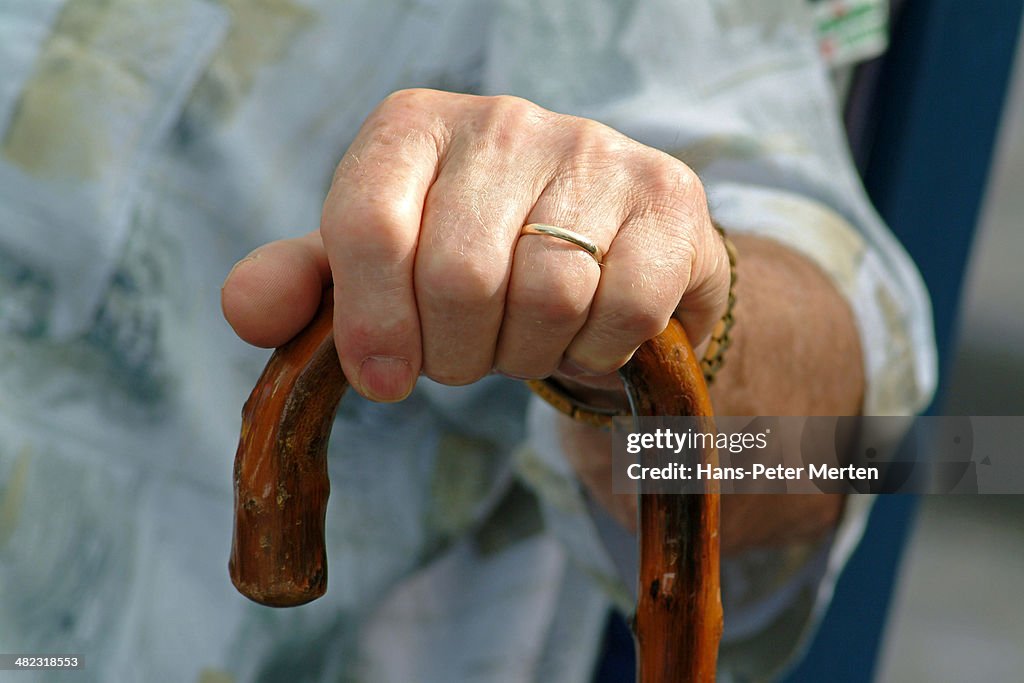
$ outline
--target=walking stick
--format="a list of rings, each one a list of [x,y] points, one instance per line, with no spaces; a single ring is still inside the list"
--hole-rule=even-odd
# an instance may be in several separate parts
[[[295,338],[274,352],[244,407],[241,435],[234,468],[235,519],[229,569],[234,586],[244,595],[261,604],[278,607],[302,605],[322,595],[326,589],[327,567],[324,528],[329,487],[325,450],[337,407],[347,383],[338,363],[332,335],[333,301],[329,293],[313,321]],[[634,627],[638,648],[638,680],[642,683],[677,683],[714,680],[722,617],[719,595],[718,490],[712,481],[702,495],[640,495],[640,590]],[[637,415],[685,415],[711,417],[711,407],[701,370],[680,325],[674,320],[662,334],[642,346],[621,372]],[[713,449],[697,454],[703,463],[716,464],[717,456]]]
[[[648,494],[639,496],[640,571],[634,632],[637,643],[638,682],[643,683],[673,683],[714,681],[722,621],[719,585],[719,492],[716,480],[703,480],[703,494]],[[636,415],[654,416],[682,415],[702,418],[701,433],[714,433],[711,404],[703,374],[681,325],[674,319],[660,335],[642,345],[621,372]],[[717,466],[717,453],[713,445],[689,456],[696,463]]]

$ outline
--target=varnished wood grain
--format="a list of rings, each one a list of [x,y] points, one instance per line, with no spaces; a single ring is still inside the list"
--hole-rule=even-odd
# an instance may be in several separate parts
[[[709,481],[703,494],[646,494],[639,497],[640,570],[638,602],[634,625],[637,648],[638,680],[644,683],[681,683],[714,681],[718,650],[723,625],[719,586],[719,499],[717,482]],[[701,369],[680,324],[674,319],[662,334],[643,345],[621,372],[638,415],[657,416],[685,415],[704,417],[702,432],[713,432],[712,409]],[[713,448],[688,454],[690,462],[717,465],[717,453]]]
[[[327,472],[326,449],[337,406],[347,384],[339,365],[332,335],[333,302],[328,294],[316,317],[297,337],[274,352],[243,408],[241,435],[234,466],[235,516],[229,571],[233,583],[242,594],[259,603],[279,607],[301,605],[323,595],[327,584],[327,564],[324,528],[330,486]]]
[[[298,606],[320,596],[326,590],[327,574],[324,523],[329,488],[325,450],[338,403],[347,385],[337,361],[332,332],[333,305],[328,294],[314,321],[293,340],[275,351],[243,409],[242,432],[235,463],[235,524],[229,568],[233,584],[247,597],[269,606]],[[703,495],[643,495],[640,499],[640,590],[635,625],[638,648],[638,679],[643,683],[676,683],[714,680],[722,617],[719,595],[718,490],[713,484]],[[621,373],[638,415],[705,415],[711,429],[711,407],[701,370],[680,325],[674,320],[662,334],[642,346]],[[718,464],[714,449],[690,455],[703,463]]]

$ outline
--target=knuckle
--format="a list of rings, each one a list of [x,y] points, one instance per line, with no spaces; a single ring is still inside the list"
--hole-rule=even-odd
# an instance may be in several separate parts
[[[401,153],[405,150],[436,146],[436,137],[433,132],[435,127],[432,123],[407,119],[401,121],[393,120],[377,122],[371,129],[367,141],[368,145],[385,148],[390,147],[397,147],[396,153]]]
[[[700,207],[706,207],[707,202],[703,185],[696,173],[686,165],[669,156],[658,154],[643,167],[639,179],[641,205],[651,211],[675,214],[684,213],[693,213]]]
[[[397,136],[393,133],[400,128],[408,128],[410,123],[418,119],[424,108],[424,98],[420,91],[412,89],[395,91],[383,99],[366,118],[363,125],[368,131],[372,131],[374,138],[379,138],[378,142],[385,144],[391,144]]]
[[[360,360],[364,351],[377,349],[382,346],[392,348],[396,339],[414,339],[418,333],[416,321],[405,316],[397,316],[390,319],[375,315],[356,315],[349,313],[337,322],[335,329],[338,340],[337,346],[344,353],[353,354],[355,363]]]
[[[624,147],[627,140],[615,131],[604,124],[591,119],[577,117],[573,117],[571,138],[574,143],[575,149],[583,153],[596,154],[603,154],[621,151]]]
[[[604,336],[615,339],[628,339],[631,345],[638,344],[654,337],[662,331],[668,323],[669,313],[662,312],[653,306],[639,306],[634,303],[633,305],[616,307],[613,312],[606,314],[601,321],[597,329],[604,330]]]
[[[399,109],[409,107],[419,107],[423,102],[431,97],[436,92],[423,88],[406,88],[394,91],[385,97],[377,107],[375,111],[379,112],[390,109]]]
[[[589,306],[589,298],[585,296],[581,286],[582,279],[562,278],[549,279],[530,278],[528,282],[512,287],[507,298],[508,307],[517,314],[540,325],[553,326],[573,322],[584,316]]]
[[[680,162],[669,158],[649,165],[635,183],[630,214],[632,218],[650,226],[660,238],[664,250],[661,254],[674,262],[690,259],[695,245],[701,240],[706,227],[710,224],[707,201],[703,184],[693,171]]]
[[[502,282],[502,273],[487,264],[472,261],[456,253],[443,253],[426,256],[417,263],[416,272],[416,281],[418,293],[440,307],[461,309],[478,310],[495,301]]]
[[[612,170],[618,171],[623,168],[624,162],[629,156],[629,140],[604,124],[586,118],[574,118],[571,131],[568,135],[568,156],[572,161],[572,165],[577,173],[588,174],[594,172],[605,174]]]
[[[374,177],[386,174],[386,168],[379,167],[363,169],[360,160],[367,155],[374,159],[395,155],[401,160],[413,161],[420,157],[423,150],[434,150],[438,155],[445,141],[444,124],[437,115],[428,111],[407,111],[392,111],[374,116],[367,120],[357,148],[350,148],[335,174],[334,185],[344,175],[346,170],[370,172]]]
[[[539,106],[525,99],[513,96],[502,95],[487,98],[487,104],[484,110],[482,128],[485,137],[494,147],[505,148],[512,146],[524,138],[532,134],[545,119],[546,112]]]
[[[580,135],[586,139],[612,142],[625,138],[607,125],[596,120],[584,117],[572,117],[573,122]]]
[[[360,149],[351,151],[360,153],[371,147],[393,147],[399,150],[434,146],[439,147],[447,136],[447,128],[437,106],[438,91],[415,88],[396,91],[384,98],[367,117],[362,125]]]
[[[500,95],[489,98],[490,112],[492,117],[498,121],[504,121],[510,124],[530,124],[536,122],[544,110],[539,106],[524,98],[508,95]]]
[[[337,252],[353,259],[370,259],[376,262],[393,262],[407,257],[409,248],[406,226],[418,221],[418,210],[411,203],[364,195],[358,203],[344,207],[343,211],[330,210],[326,207],[321,222],[321,230],[325,243],[332,242],[340,247]]]

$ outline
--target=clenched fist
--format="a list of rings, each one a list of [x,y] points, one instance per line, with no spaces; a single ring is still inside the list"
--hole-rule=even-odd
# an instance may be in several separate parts
[[[729,282],[728,257],[710,219],[701,182],[685,164],[594,121],[553,113],[514,96],[481,97],[426,90],[405,90],[387,97],[367,119],[339,164],[323,208],[320,229],[303,237],[264,245],[229,274],[222,296],[226,318],[243,339],[262,346],[280,345],[312,319],[325,285],[334,282],[335,339],[342,368],[356,390],[372,400],[393,401],[406,397],[420,374],[450,386],[469,383],[495,371],[520,379],[554,375],[612,392],[614,373],[640,344],[659,333],[675,313],[696,343],[706,338],[725,307]],[[604,252],[602,266],[586,250],[554,237],[521,234],[530,222],[560,226],[586,236]]]

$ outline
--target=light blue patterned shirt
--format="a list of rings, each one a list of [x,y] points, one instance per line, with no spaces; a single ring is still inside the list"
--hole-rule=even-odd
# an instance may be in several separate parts
[[[610,605],[631,603],[631,588],[616,567],[633,561],[610,552],[616,534],[586,500],[554,442],[551,411],[529,401],[522,385],[495,377],[463,389],[424,382],[400,405],[375,405],[350,394],[343,400],[330,449],[332,492],[327,520],[330,580],[327,596],[303,608],[275,611],[246,601],[232,589],[225,570],[231,529],[231,470],[241,407],[268,354],[241,344],[220,317],[219,285],[232,264],[258,244],[315,228],[332,170],[364,116],[390,91],[410,86],[526,96],[551,109],[597,118],[646,143],[677,153],[704,176],[717,220],[735,230],[761,231],[801,249],[825,267],[854,305],[866,351],[870,412],[914,412],[935,384],[928,305],[916,272],[869,207],[845,153],[833,95],[809,4],[795,0],[637,0],[346,0],[7,0],[0,5],[0,538],[0,653],[81,653],[86,669],[37,680],[154,681],[587,682]],[[815,546],[752,556],[724,566],[726,626],[721,668],[739,678],[772,670],[788,656],[823,605],[863,518],[852,507],[836,537]]]

